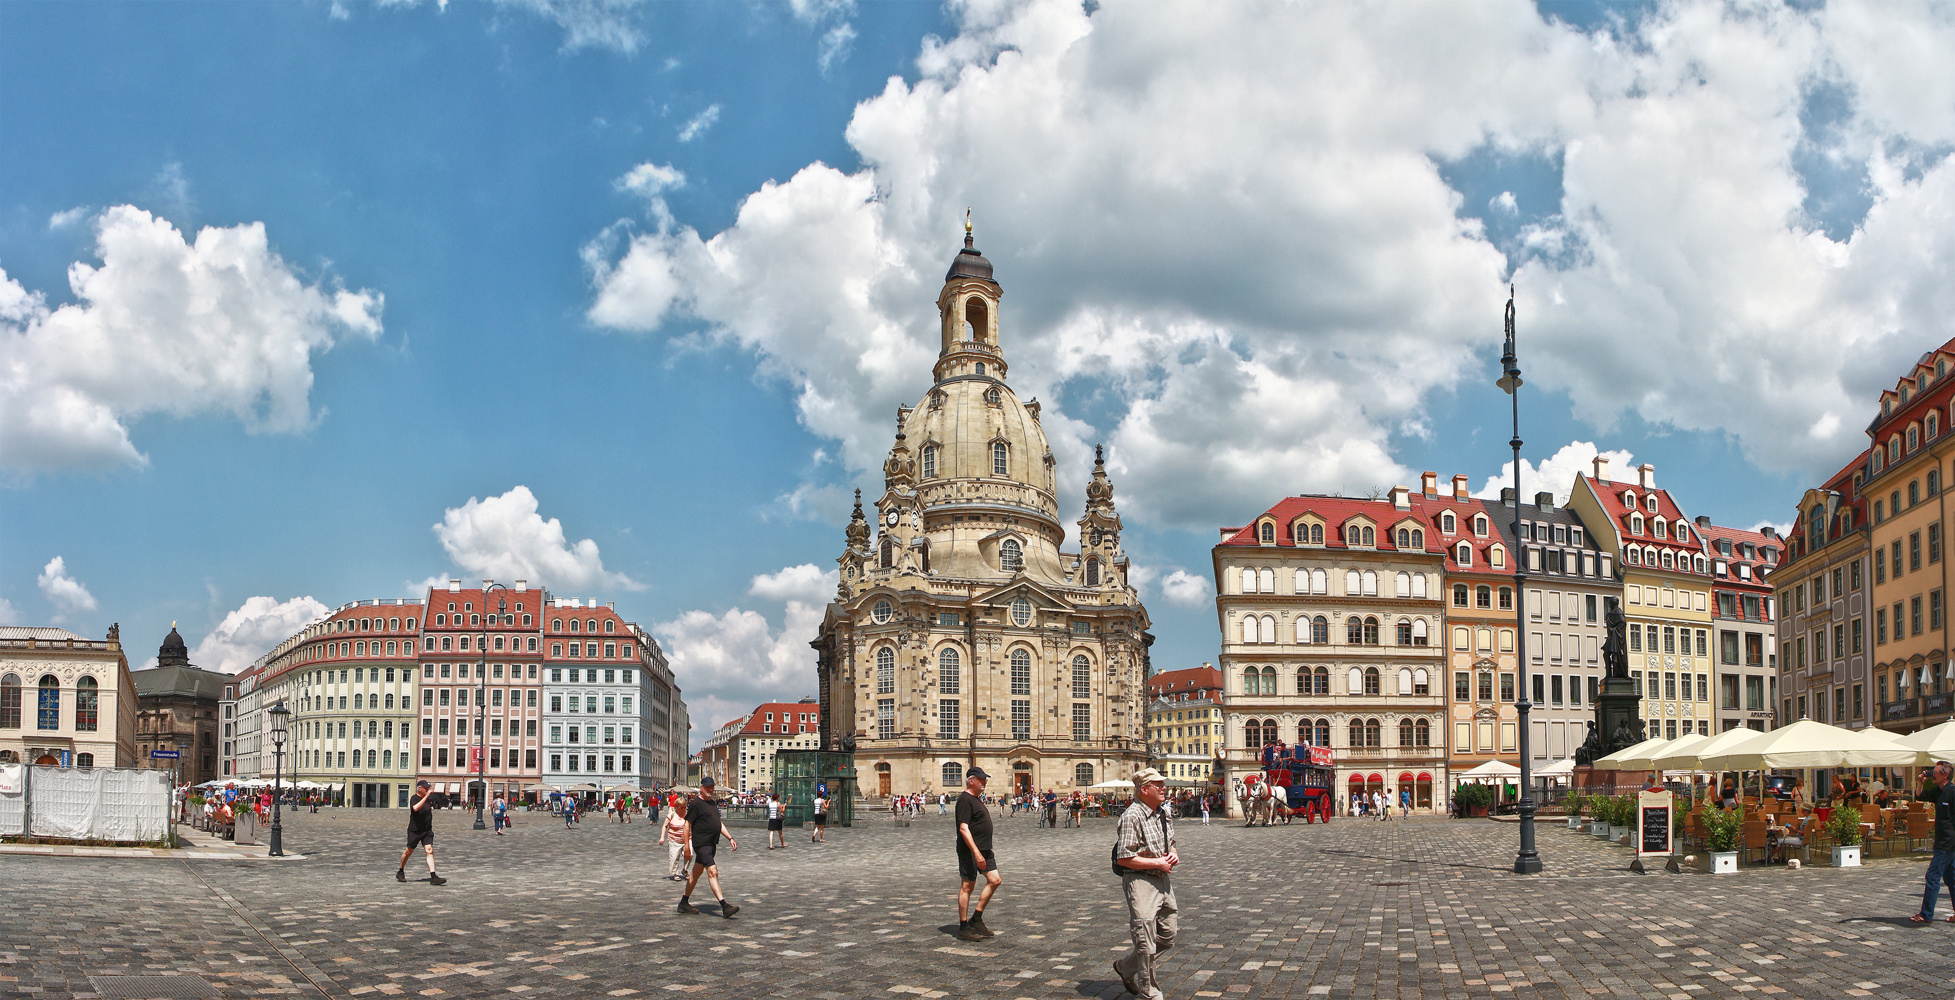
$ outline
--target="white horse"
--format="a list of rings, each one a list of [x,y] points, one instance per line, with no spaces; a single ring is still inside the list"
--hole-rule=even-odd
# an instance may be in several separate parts
[[[1242,806],[1246,822],[1244,826],[1254,826],[1259,817],[1264,827],[1268,826],[1274,816],[1277,802],[1272,786],[1266,779],[1245,788],[1238,782],[1237,794]]]

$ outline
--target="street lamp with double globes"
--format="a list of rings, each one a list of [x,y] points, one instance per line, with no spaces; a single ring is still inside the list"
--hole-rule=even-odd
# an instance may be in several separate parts
[[[1525,552],[1520,545],[1520,455],[1522,444],[1518,430],[1518,389],[1524,384],[1517,360],[1514,291],[1510,285],[1510,297],[1505,310],[1505,340],[1502,359],[1502,377],[1495,383],[1508,394],[1512,403],[1513,501],[1513,520],[1516,633],[1516,666],[1520,688],[1516,705],[1518,719],[1521,795],[1518,805],[1521,843],[1513,870],[1520,874],[1539,873],[1543,866],[1536,847],[1534,823],[1536,808],[1531,786],[1530,703],[1525,644]]]
[[[485,811],[487,791],[485,768],[486,764],[486,745],[485,741],[487,690],[486,656],[488,635],[486,627],[478,638],[479,659],[477,672],[478,686],[477,697],[478,717],[475,734],[474,762],[477,773],[475,795],[477,809],[473,830],[486,830]],[[509,611],[506,596],[499,596],[496,615],[485,615],[485,625],[501,625],[501,616]],[[487,597],[492,590],[509,590],[506,585],[485,581],[483,591],[484,611],[487,612]]]
[[[271,826],[269,856],[282,857],[282,828],[280,807],[282,794],[282,759],[287,738],[290,713],[282,698],[268,712],[270,719],[270,734],[274,747],[275,769],[273,805],[273,818]]]

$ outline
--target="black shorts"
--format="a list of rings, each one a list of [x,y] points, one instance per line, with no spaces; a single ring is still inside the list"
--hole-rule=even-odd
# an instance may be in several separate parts
[[[816,813],[814,816],[814,822],[817,828],[825,828],[827,821],[827,813]]]
[[[715,866],[715,855],[717,844],[706,844],[694,843],[692,847],[693,853],[693,865],[704,868],[711,868]]]
[[[984,874],[977,871],[974,858],[967,849],[961,847],[957,852],[960,879],[965,882],[977,882]],[[994,852],[988,849],[982,852],[986,867],[985,873],[998,870]]]
[[[767,829],[771,832],[777,832],[783,830],[783,820],[778,818],[768,820]]]
[[[411,831],[407,834],[406,847],[410,850],[418,846],[426,845],[431,846],[434,841],[434,832],[430,829],[423,831]]]

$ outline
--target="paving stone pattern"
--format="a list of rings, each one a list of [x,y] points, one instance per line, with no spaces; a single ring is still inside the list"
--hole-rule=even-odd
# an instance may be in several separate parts
[[[1107,862],[1111,820],[1089,820],[1085,830],[1037,829],[1029,816],[1000,819],[997,841],[1005,884],[986,918],[999,937],[973,945],[956,940],[950,825],[932,812],[907,828],[873,816],[818,847],[799,834],[788,851],[767,851],[764,830],[736,831],[742,850],[718,855],[738,916],[725,921],[701,885],[702,916],[679,916],[656,826],[588,818],[572,831],[544,814],[519,814],[508,836],[471,831],[472,814],[452,810],[437,816],[437,858],[448,885],[433,887],[418,856],[405,886],[392,878],[406,821],[399,810],[339,810],[288,818],[286,842],[306,858],[288,862],[0,856],[0,996],[94,997],[88,975],[196,974],[228,996],[600,997],[604,996],[1118,998],[1124,993],[1109,963],[1126,949],[1125,916]],[[1955,924],[1911,925],[1925,864],[1919,857],[1872,861],[1862,869],[1749,870],[1734,876],[1630,874],[1627,850],[1543,823],[1539,843],[1549,871],[1526,879],[1509,873],[1517,828],[1482,820],[1343,821],[1262,829],[1182,822],[1181,939],[1160,965],[1169,997],[1442,997],[1630,997],[1666,1000],[1748,994],[1778,997],[1955,996]]]

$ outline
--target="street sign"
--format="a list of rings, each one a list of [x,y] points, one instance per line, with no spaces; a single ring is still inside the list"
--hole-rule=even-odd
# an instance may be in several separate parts
[[[470,747],[471,753],[470,765],[471,769],[480,769],[483,761],[483,747]]]
[[[73,767],[73,751],[69,750],[63,750],[59,752],[59,766],[63,768]]]
[[[180,752],[175,750],[152,750],[149,756],[153,759],[180,759]]]

